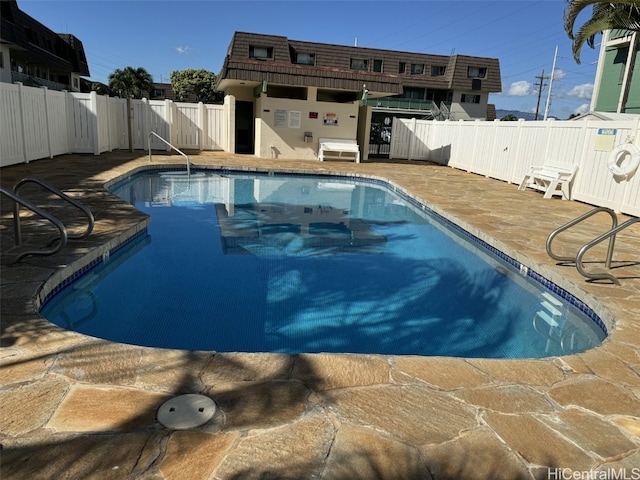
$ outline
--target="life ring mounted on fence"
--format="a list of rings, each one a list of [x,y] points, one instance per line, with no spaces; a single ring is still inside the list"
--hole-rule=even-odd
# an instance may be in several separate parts
[[[616,146],[611,152],[608,159],[608,167],[609,169],[615,177],[622,177],[626,179],[635,172],[640,164],[640,149],[631,143],[627,143]],[[626,156],[630,157],[627,161],[624,160]]]

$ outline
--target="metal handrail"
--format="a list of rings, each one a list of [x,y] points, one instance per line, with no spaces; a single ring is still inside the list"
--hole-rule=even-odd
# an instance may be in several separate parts
[[[187,166],[187,172],[190,176],[190,161],[188,156],[156,133],[151,131],[148,136],[148,140],[149,160],[150,164],[152,161],[151,138],[152,135],[156,137],[170,147],[185,157]]]
[[[68,236],[65,228],[61,221],[52,215],[46,212],[25,199],[20,197],[9,190],[0,187],[0,193],[14,201],[14,204],[20,204],[29,209],[41,217],[51,222],[60,232],[60,240],[57,246],[50,249],[32,250],[24,252],[17,256],[15,262],[19,261],[26,256],[31,255],[52,255],[62,250],[66,245]],[[19,217],[16,217],[16,210],[14,207],[14,226],[16,226],[16,245],[21,245],[21,240],[19,237]]]
[[[619,280],[614,275],[605,272],[597,273],[590,273],[585,270],[582,264],[582,258],[586,252],[588,250],[594,246],[608,238],[610,238],[610,247],[611,251],[617,233],[632,224],[640,221],[640,218],[633,218],[615,227],[589,242],[582,247],[581,248],[578,253],[575,260],[577,270],[584,276],[591,279],[610,279],[615,285],[620,285]],[[610,268],[610,259],[607,268]]]
[[[597,207],[592,210],[557,228],[548,237],[546,243],[546,250],[549,256],[554,259],[563,262],[575,262],[577,257],[578,256],[572,257],[561,256],[554,253],[551,248],[552,242],[558,234],[564,231],[590,217],[600,212],[606,212],[612,217],[612,226],[610,231],[616,228],[618,220],[614,211],[606,207]],[[610,240],[606,261],[606,268],[610,268],[611,260],[613,255],[615,236],[612,236]]]
[[[87,237],[92,231],[94,227],[95,221],[93,214],[84,204],[70,197],[60,190],[45,182],[37,178],[31,177],[24,178],[14,185],[13,192],[17,197],[18,191],[25,183],[36,183],[82,211],[87,216],[88,224],[85,232],[81,234],[74,234],[68,233],[67,235],[69,239],[79,239]],[[14,219],[16,231],[16,237],[17,241],[20,241],[21,235],[19,216],[19,207],[18,203],[14,203]]]

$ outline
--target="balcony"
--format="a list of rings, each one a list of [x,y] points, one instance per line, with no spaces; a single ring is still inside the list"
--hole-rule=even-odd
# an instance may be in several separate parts
[[[65,90],[69,91],[70,89],[69,85],[51,81],[45,79],[22,73],[18,72],[12,71],[12,83],[21,82],[24,86],[41,87],[46,87],[51,90],[61,91]]]
[[[413,110],[430,111],[435,110],[437,106],[434,102],[427,100],[419,100],[395,97],[383,97],[381,98],[370,98],[363,101],[364,105],[372,107],[381,108],[398,109]]]

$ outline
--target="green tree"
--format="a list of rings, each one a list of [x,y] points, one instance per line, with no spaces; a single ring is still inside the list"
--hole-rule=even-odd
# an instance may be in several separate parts
[[[620,29],[632,31],[640,31],[640,3],[636,0],[601,1],[597,0],[567,0],[568,4],[564,13],[564,28],[569,37],[573,41],[572,50],[575,61],[579,64],[581,50],[585,42],[593,49],[595,45],[595,36],[603,31]],[[574,29],[577,18],[582,11],[589,5],[593,6],[592,16],[574,33]]]
[[[508,114],[499,119],[502,121],[516,121],[519,119],[513,114]]]
[[[153,80],[151,76],[145,69],[140,67],[135,69],[129,66],[122,69],[116,69],[108,78],[110,90],[121,98],[134,98],[139,99],[150,93],[153,88]]]
[[[110,94],[110,91],[108,86],[102,83],[98,82],[92,82],[91,85],[91,91],[95,91],[98,95],[106,95]]]
[[[201,69],[187,69],[180,71],[175,71],[171,72],[170,77],[172,88],[175,93],[178,100],[183,101],[187,100],[189,94],[194,94],[196,97],[196,101],[206,103],[219,103],[221,99],[221,93],[215,91],[215,86],[217,81],[217,77],[214,73]]]

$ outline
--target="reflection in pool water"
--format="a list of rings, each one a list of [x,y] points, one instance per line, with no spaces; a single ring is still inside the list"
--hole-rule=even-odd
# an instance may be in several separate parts
[[[136,175],[114,187],[113,192],[151,215],[149,232],[47,302],[41,314],[63,327],[108,340],[150,346],[196,350],[260,352],[332,352],[429,355],[505,358],[542,357],[583,351],[600,343],[606,334],[601,327],[568,302],[535,283],[522,272],[452,229],[422,206],[378,182],[315,176],[253,175],[234,173],[154,171]]]

